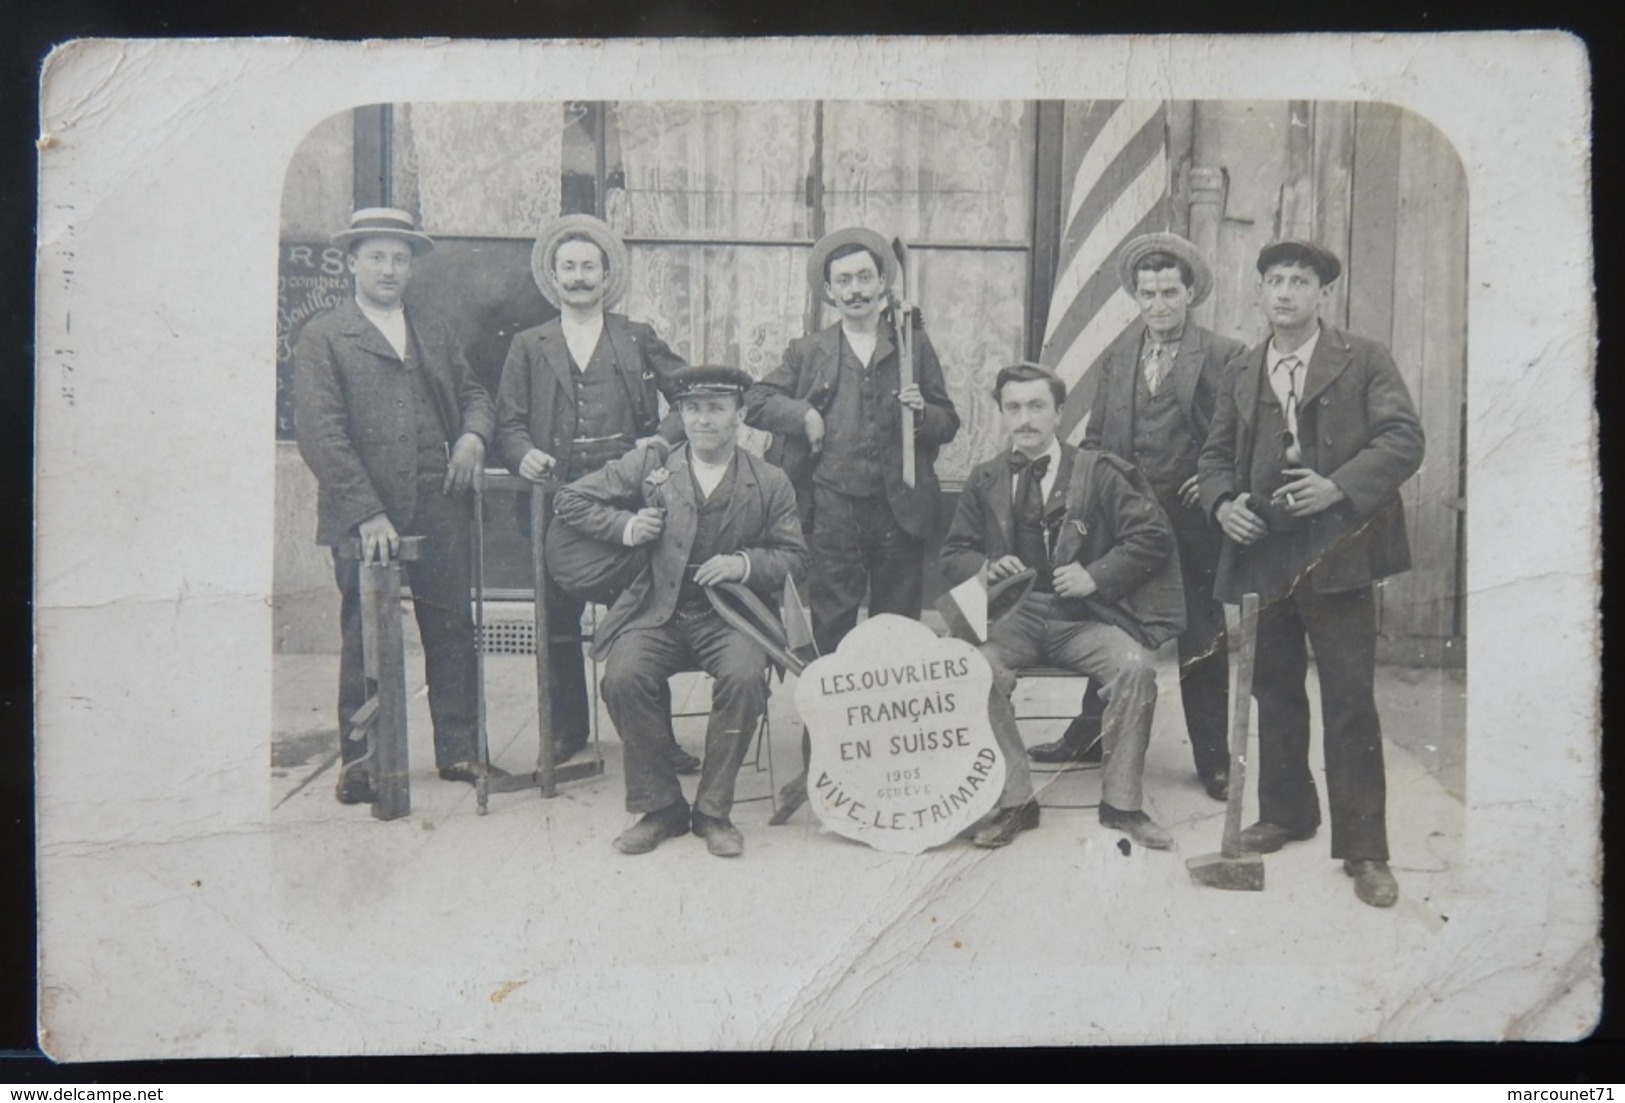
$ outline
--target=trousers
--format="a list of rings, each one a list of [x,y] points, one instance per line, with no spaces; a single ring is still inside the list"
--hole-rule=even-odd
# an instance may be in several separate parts
[[[397,532],[424,538],[419,560],[402,565],[412,592],[413,606],[424,649],[426,678],[437,768],[473,761],[477,757],[478,679],[470,595],[472,500],[467,493],[450,496],[441,493],[441,474],[419,479],[415,514]],[[335,579],[341,594],[341,644],[338,707],[341,752],[346,763],[364,754],[364,744],[349,739],[350,719],[370,696],[364,665],[359,562],[338,557],[335,549]]]
[[[883,492],[859,499],[815,483],[813,490],[813,527],[809,537],[810,563],[809,592],[814,635],[821,654],[831,654],[856,624],[859,609],[867,595],[869,616],[890,612],[918,620],[921,613],[923,576],[923,541],[900,527]]]
[[[625,751],[626,810],[639,814],[661,810],[685,800],[670,754],[669,677],[697,667],[713,677],[712,706],[694,807],[709,816],[726,820],[732,808],[737,774],[766,709],[768,659],[761,646],[709,609],[693,615],[676,614],[661,627],[627,630],[611,644],[603,686],[604,700]]]
[[[1030,592],[1015,610],[991,627],[988,641],[979,648],[993,669],[994,680],[990,703],[991,726],[1006,760],[1006,781],[998,807],[1010,807],[1031,799],[1033,791],[1025,747],[1017,728],[1011,699],[1019,670],[1046,663],[1074,671],[1096,681],[1106,704],[1102,730],[1103,760],[1102,802],[1120,811],[1137,811],[1143,804],[1142,777],[1156,698],[1154,656],[1119,628],[1100,622],[1063,620],[1054,616],[1054,595]]]
[[[1370,586],[1338,593],[1316,593],[1305,577],[1287,595],[1260,608],[1253,694],[1258,704],[1260,819],[1304,835],[1322,822],[1317,792],[1309,767],[1310,720],[1307,690],[1308,645],[1313,647],[1321,687],[1324,754],[1333,858],[1385,860],[1389,857],[1385,820],[1385,776],[1381,729],[1374,694],[1376,621],[1374,593]]]

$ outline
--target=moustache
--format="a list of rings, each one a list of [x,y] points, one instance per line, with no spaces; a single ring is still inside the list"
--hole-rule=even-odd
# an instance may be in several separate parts
[[[572,281],[562,285],[565,291],[581,291],[594,289],[597,285],[596,282],[588,281]]]
[[[873,301],[873,297],[867,295],[855,294],[846,297],[843,301],[843,305],[853,306],[866,305]]]

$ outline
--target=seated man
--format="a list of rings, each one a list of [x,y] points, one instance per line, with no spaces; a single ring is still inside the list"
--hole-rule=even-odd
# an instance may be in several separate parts
[[[994,624],[981,650],[994,670],[991,722],[1006,761],[1006,781],[996,812],[973,839],[979,847],[1002,847],[1039,824],[1039,810],[1010,699],[1020,669],[1047,662],[1079,672],[1097,682],[1106,701],[1102,738],[1105,754],[1099,821],[1149,848],[1168,849],[1172,836],[1143,811],[1141,778],[1156,697],[1152,649],[1183,629],[1184,605],[1172,529],[1157,500],[1131,466],[1110,454],[1063,445],[1055,437],[1066,387],[1049,368],[1025,363],[1001,369],[992,391],[1014,449],[978,466],[968,479],[942,553],[943,574],[950,587],[979,574],[990,584],[1030,566],[1037,574],[1032,590],[1015,610]]]
[[[787,574],[803,575],[807,554],[790,482],[781,470],[735,446],[750,376],[735,368],[695,366],[676,371],[677,403],[688,440],[662,462],[663,450],[643,446],[559,491],[555,515],[588,535],[633,546],[652,544],[649,566],[613,605],[598,632],[593,655],[608,659],[603,689],[610,716],[624,745],[628,810],[643,816],[613,843],[624,854],[645,854],[666,838],[694,832],[705,839],[710,853],[724,857],[742,854],[743,838],[729,820],[736,775],[766,707],[767,656],[758,642],[728,624],[712,609],[705,588],[722,583],[742,583],[771,599],[782,591]],[[703,763],[692,815],[668,752],[667,679],[697,666],[715,679]],[[646,504],[634,513],[615,504],[633,496]]]

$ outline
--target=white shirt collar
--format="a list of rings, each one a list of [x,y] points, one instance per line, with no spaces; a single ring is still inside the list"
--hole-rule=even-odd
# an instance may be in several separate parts
[[[604,326],[603,312],[599,312],[585,322],[578,322],[561,315],[560,319],[561,327],[566,343],[578,369],[584,371],[599,342]]]
[[[1281,361],[1289,357],[1296,357],[1306,367],[1310,363],[1323,331],[1322,327],[1317,324],[1315,332],[1304,344],[1290,353],[1283,353],[1278,350],[1272,338],[1267,346],[1266,367],[1272,375]]]

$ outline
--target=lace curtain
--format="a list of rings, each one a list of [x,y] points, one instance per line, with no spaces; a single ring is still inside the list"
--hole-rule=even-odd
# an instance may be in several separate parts
[[[810,300],[804,270],[814,224],[805,181],[815,161],[816,105],[806,102],[683,104],[642,102],[609,104],[606,125],[610,187],[605,208],[612,225],[632,239],[633,279],[623,310],[649,323],[690,362],[731,363],[759,378],[778,364],[788,341],[806,331]],[[907,241],[1017,245],[1017,249],[916,249],[918,299],[964,425],[937,463],[940,477],[958,481],[1003,443],[988,389],[998,368],[1022,357],[1032,174],[1032,123],[1023,104],[1002,102],[827,103],[823,134],[825,227],[862,224]],[[746,445],[759,450],[764,440],[753,433]],[[822,309],[815,325],[834,319]]]
[[[571,120],[563,103],[421,103],[394,107],[392,155],[395,205],[418,211],[425,231],[446,236],[533,236],[560,211],[562,134]]]

